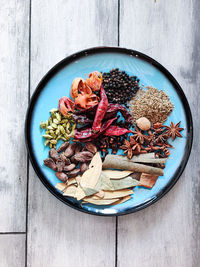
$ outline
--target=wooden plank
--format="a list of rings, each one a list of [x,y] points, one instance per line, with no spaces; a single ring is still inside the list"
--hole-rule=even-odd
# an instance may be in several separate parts
[[[27,162],[27,157],[24,142],[24,124],[26,109],[28,101],[28,29],[29,9],[28,0],[17,1],[13,0],[9,1],[1,0],[0,19],[0,86],[1,90],[0,105],[0,122],[1,128],[0,135],[1,145],[0,156],[1,160],[0,165],[0,212],[1,216],[0,223],[0,232],[4,232],[9,231],[14,232],[25,231],[26,205],[26,180],[27,172],[26,168]]]
[[[194,136],[194,148],[187,167],[178,183],[165,197],[154,205],[144,210],[132,215],[119,218],[118,241],[118,266],[145,267],[154,266],[165,267],[175,266],[180,267],[199,266],[200,254],[200,231],[199,227],[200,213],[200,206],[199,191],[200,185],[199,174],[200,168],[198,162],[200,148],[199,141],[200,137],[199,124],[199,90],[200,86],[199,78],[200,74],[199,53],[200,38],[199,23],[199,1],[193,1],[181,0],[175,1],[171,0],[167,1],[157,0],[156,4],[152,1],[146,0],[142,1],[138,0],[126,0],[121,1],[120,34],[120,45],[132,48],[145,53],[153,57],[158,60],[171,71],[180,83],[189,100],[193,115],[195,129]]]
[[[0,235],[0,266],[5,267],[9,267],[13,266],[24,267],[25,265],[25,234],[19,234],[15,235],[11,234],[8,234],[4,235]]]
[[[60,266],[84,266],[88,267],[92,266],[114,266],[115,258],[115,219],[92,216],[78,212],[60,202],[46,190],[34,173],[30,167],[28,236],[28,266]],[[87,0],[83,1],[79,0],[73,1],[47,1],[32,0],[32,19],[31,56],[32,60],[31,65],[31,87],[33,92],[36,85],[48,69],[65,56],[80,49],[93,46],[102,45],[117,45],[117,1],[112,0],[108,1],[93,1]],[[104,16],[112,9],[112,16]]]

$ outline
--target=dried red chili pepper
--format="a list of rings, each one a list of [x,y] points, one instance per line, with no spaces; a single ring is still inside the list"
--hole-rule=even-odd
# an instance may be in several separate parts
[[[105,91],[103,87],[101,87],[101,93],[100,91],[101,98],[100,102],[99,102],[95,116],[95,117],[92,128],[93,131],[96,132],[100,131],[103,118],[106,113],[108,105],[108,101]]]
[[[76,129],[75,138],[76,139],[78,139],[82,141],[83,142],[87,142],[91,141],[95,139],[100,135],[104,133],[106,130],[117,118],[112,118],[114,119],[111,119],[102,124],[102,126],[99,132],[95,133],[93,132],[91,128],[86,129],[80,132],[79,133]]]
[[[103,134],[103,135],[108,136],[118,136],[123,135],[129,133],[133,132],[132,131],[125,128],[123,128],[113,125],[110,126],[110,127],[106,129],[106,130]]]
[[[77,108],[74,112],[74,114],[79,115],[86,114],[87,116],[91,114],[93,115],[92,117],[96,116],[95,115],[98,104],[96,104],[86,109],[79,108],[77,111]]]
[[[106,115],[108,116],[107,114],[111,113],[112,115],[115,111],[117,113],[118,111],[121,112],[122,116],[125,118],[126,122],[131,122],[133,118],[131,114],[129,113],[125,107],[119,104],[109,103],[107,109],[107,111],[105,117],[106,119]]]
[[[73,118],[77,123],[82,124],[92,123],[92,120],[88,118],[85,114],[79,115],[73,114]]]
[[[103,120],[106,120],[116,117],[118,111],[117,110],[111,111],[110,112],[107,108],[107,111],[105,115]],[[108,105],[109,107],[109,104]]]

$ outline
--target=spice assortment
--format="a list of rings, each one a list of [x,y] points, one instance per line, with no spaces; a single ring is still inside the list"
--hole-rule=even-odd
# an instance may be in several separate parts
[[[174,141],[177,137],[181,138],[183,129],[180,122],[167,125],[163,124],[171,113],[174,107],[166,93],[153,87],[148,87],[144,90],[139,87],[139,79],[135,75],[130,76],[124,71],[113,69],[108,72],[102,73],[94,71],[84,78],[78,77],[73,80],[71,87],[71,98],[64,96],[59,100],[58,109],[51,109],[49,119],[45,122],[41,122],[40,127],[45,130],[45,146],[50,146],[49,157],[44,160],[44,165],[54,171],[56,177],[60,180],[55,187],[62,192],[63,196],[75,198],[82,201],[82,206],[86,203],[97,205],[116,205],[129,200],[134,196],[134,190],[135,186],[151,189],[155,184],[159,176],[163,176],[166,162],[170,154],[170,149],[174,147],[168,141]],[[57,140],[64,141],[56,150]]]

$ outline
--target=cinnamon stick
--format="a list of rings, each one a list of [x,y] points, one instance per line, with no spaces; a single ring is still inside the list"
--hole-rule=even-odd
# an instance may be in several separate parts
[[[121,170],[129,170],[135,172],[139,172],[146,173],[154,175],[163,176],[164,174],[163,169],[146,165],[138,163],[133,162],[122,156],[116,155],[107,155],[104,160],[102,168],[105,169],[109,169],[109,168]]]
[[[117,159],[121,161],[121,160],[125,161],[141,163],[158,164],[162,164],[166,163],[167,159],[168,158],[154,158],[152,157],[152,153],[149,154],[151,154],[148,158],[146,155],[148,154],[143,154],[136,156],[134,156],[130,159],[129,159],[126,157],[118,155],[113,155],[116,157],[116,161]],[[144,155],[146,156],[143,156]]]

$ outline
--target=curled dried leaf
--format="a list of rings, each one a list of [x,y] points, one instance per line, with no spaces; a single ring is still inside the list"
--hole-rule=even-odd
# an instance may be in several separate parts
[[[112,204],[113,205],[115,205],[123,203],[129,200],[130,198],[131,200],[131,196],[126,196],[117,201]]]
[[[76,193],[77,187],[76,186],[72,184],[73,185],[71,185],[64,189],[63,194],[63,196],[67,196],[74,197]]]
[[[121,200],[119,198],[115,199],[95,199],[92,197],[85,197],[84,200],[84,202],[86,202],[97,205],[109,205],[113,203],[119,201],[117,200]]]
[[[134,172],[132,171],[128,171],[124,170],[126,171],[111,170],[103,170],[102,172],[111,179],[120,179],[124,178],[128,176],[132,173]]]

